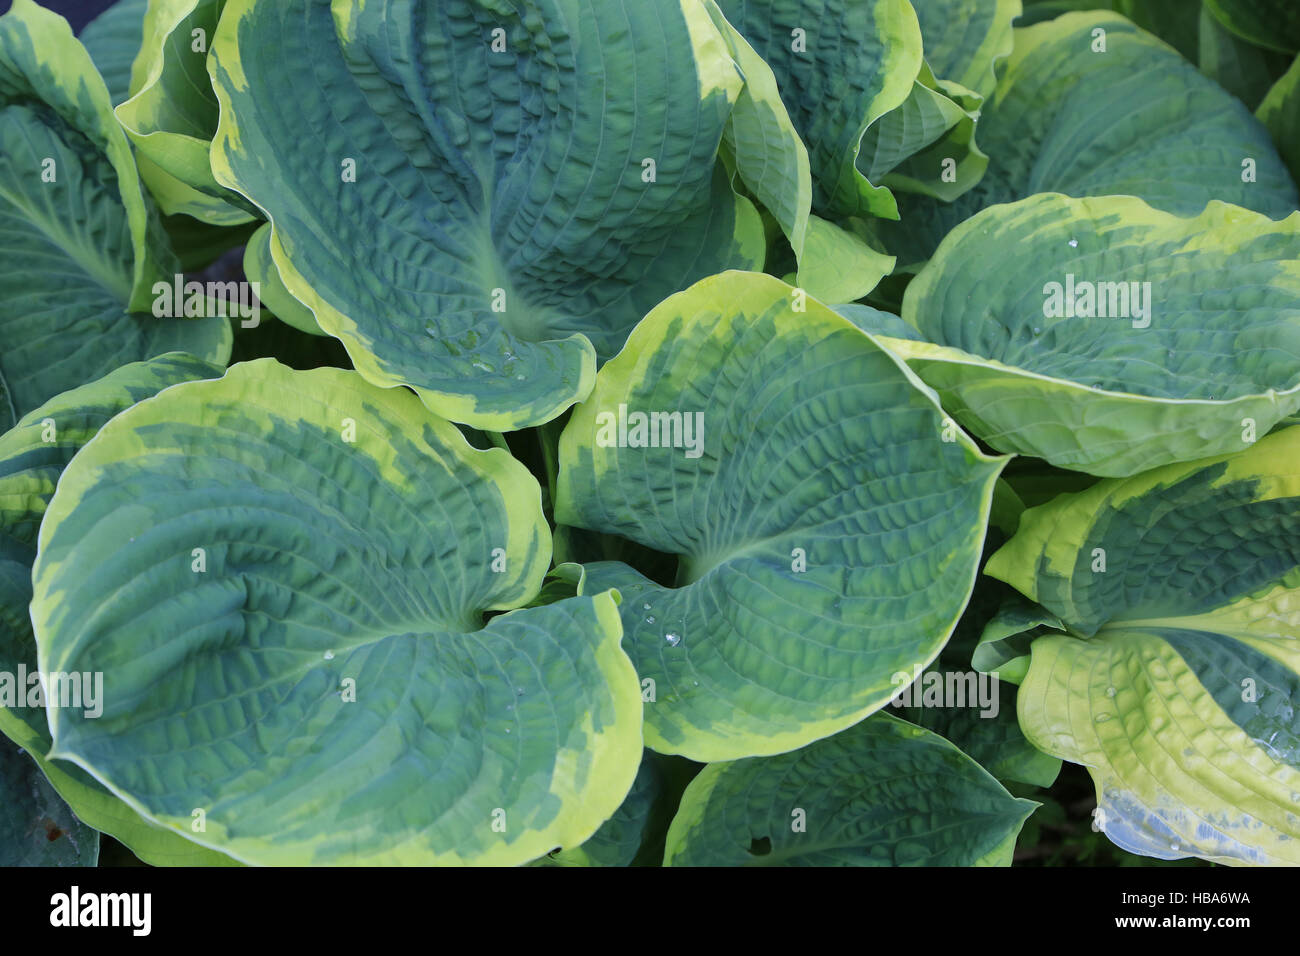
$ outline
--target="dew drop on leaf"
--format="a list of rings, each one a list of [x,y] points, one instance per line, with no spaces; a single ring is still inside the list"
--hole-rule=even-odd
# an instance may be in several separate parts
[[[677,647],[681,640],[679,635],[672,633],[665,634],[665,640],[670,646]]]
[[[323,656],[325,660],[330,660],[334,659],[335,655],[332,650],[327,650]]]

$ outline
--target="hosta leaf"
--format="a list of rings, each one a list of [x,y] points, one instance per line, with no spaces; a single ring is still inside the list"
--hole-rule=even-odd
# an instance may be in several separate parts
[[[1204,0],[1206,8],[1230,31],[1257,46],[1289,53],[1300,52],[1300,9],[1290,0]]]
[[[258,296],[261,302],[282,321],[303,332],[314,335],[325,335],[308,307],[296,299],[287,289],[272,258],[270,248],[272,229],[271,223],[265,223],[250,237],[245,248],[243,264],[248,281],[258,283]]]
[[[834,311],[846,318],[856,326],[874,336],[901,339],[920,340],[919,333],[898,316],[875,308],[857,303],[850,303],[835,306]]]
[[[711,764],[688,786],[668,835],[665,866],[1008,866],[1021,825],[1039,804],[1012,797],[994,778],[952,744],[937,735],[881,713],[845,731],[785,755]]]
[[[1295,709],[1300,688],[1300,427],[1268,435],[1246,452],[1164,467],[1124,480],[1111,479],[1024,513],[1018,534],[989,560],[986,573],[1006,581],[1062,619],[1070,633],[1037,637],[1030,646],[1031,662],[1019,694],[1019,722],[1039,748],[1088,767],[1098,790],[1099,824],[1115,843],[1131,852],[1167,859],[1193,855],[1224,863],[1300,864],[1300,728]]]
[[[144,362],[129,364],[92,383],[61,394],[27,415],[17,426],[0,436],[0,672],[16,676],[21,665],[29,676],[37,671],[36,648],[28,612],[31,596],[31,572],[41,520],[65,466],[108,420],[133,404],[175,383],[221,375],[221,368],[178,352]],[[56,765],[43,758],[51,746],[45,710],[28,706],[25,695],[17,707],[0,706],[0,730],[29,753],[82,821],[117,838],[147,862],[158,864],[217,864],[234,862],[147,822],[84,771],[67,764]]]
[[[979,97],[965,88],[940,84],[923,63],[921,72],[903,104],[888,113],[866,130],[858,157],[858,168],[870,181],[882,183],[896,191],[920,192],[947,200],[953,199],[973,186],[984,173],[989,159],[973,144]],[[957,100],[964,100],[976,105],[967,110]]]
[[[772,68],[791,119],[808,149],[812,172],[813,209],[830,218],[869,214],[897,218],[896,203],[888,189],[870,182],[859,168],[861,146],[865,130],[907,100],[922,64],[921,34],[916,14],[907,0],[718,0],[723,13]],[[871,156],[861,163],[869,169]]]
[[[1249,211],[1213,201],[1198,217],[1186,219],[1153,209],[1135,197],[1070,198],[1054,193],[987,209],[953,231],[906,291],[902,316],[926,342],[889,340],[963,426],[998,450],[1043,458],[1055,465],[1098,475],[1124,476],[1162,464],[1240,449],[1300,405],[1300,212],[1279,223]]]
[[[934,75],[967,88],[982,98],[987,98],[996,86],[995,70],[997,63],[1009,56],[1012,49],[1012,22],[1022,14],[1022,0],[912,0],[922,31],[925,58]]]
[[[1029,26],[1056,18],[1065,13],[1097,9],[1114,10],[1117,0],[1023,0],[1024,8],[1021,16],[1016,22],[1016,26],[1021,27]]]
[[[51,758],[79,764],[148,818],[251,864],[521,863],[586,840],[618,807],[633,781],[641,753],[639,696],[634,672],[623,650],[615,596],[606,593],[498,615],[484,623],[484,613],[525,606],[539,589],[551,555],[536,481],[502,450],[478,451],[404,390],[383,390],[337,368],[298,372],[264,359],[235,366],[219,381],[186,383],[111,420],[66,470],[42,526],[31,613],[44,670],[105,673],[104,714],[90,721],[74,710],[50,710]],[[190,830],[202,810],[205,830]]]
[[[1257,110],[1257,116],[1268,128],[1282,156],[1294,176],[1300,177],[1300,54],[1287,71],[1268,92]]]
[[[288,290],[314,312],[322,330],[343,340],[359,372],[379,385],[409,384],[439,415],[498,432],[549,421],[591,391],[596,360],[620,349],[630,328],[660,300],[700,277],[729,267],[759,267],[765,255],[762,222],[753,204],[732,189],[733,171],[755,196],[774,194],[768,171],[799,167],[800,144],[771,101],[772,82],[752,55],[744,65],[756,81],[747,87],[734,38],[723,33],[701,0],[550,0],[525,6],[473,0],[416,6],[391,0],[296,0],[275,4],[231,0],[222,17],[209,63],[222,112],[212,157],[217,180],[249,196],[276,223],[270,251]],[[732,155],[755,141],[764,145],[762,157]]]
[[[141,192],[129,144],[113,116],[107,91],[85,50],[72,35],[66,21],[27,0],[18,0],[0,20],[0,193],[0,245],[6,266],[0,276],[0,334],[5,344],[0,370],[15,416],[21,416],[58,393],[101,376],[123,364],[178,349],[224,364],[229,355],[231,331],[226,319],[162,319],[147,313],[153,304],[152,284],[176,271],[175,261],[155,215]]]
[[[723,15],[714,0],[703,0],[737,67],[745,78],[724,133],[724,159],[735,166],[742,182],[780,226],[798,259],[802,260],[809,223],[812,189],[810,162],[782,100],[775,76],[759,55]]]
[[[665,786],[664,775],[656,754],[646,750],[631,789],[617,811],[581,846],[551,854],[535,861],[535,866],[626,867],[633,865],[656,820],[656,815],[661,813]]]
[[[110,7],[86,25],[79,37],[105,82],[114,106],[128,98],[132,64],[141,48],[144,17],[149,0],[117,0]]]
[[[972,666],[983,672],[997,671],[1002,679],[1017,684],[1022,682],[1029,665],[1029,651],[1033,640],[1045,634],[1065,631],[1066,627],[1054,614],[1039,606],[1022,598],[1012,598],[1006,602],[986,624],[971,657]]]
[[[1226,30],[1204,5],[1200,17],[1199,44],[1199,65],[1202,71],[1240,99],[1251,109],[1256,109],[1270,88],[1286,70],[1290,59],[1284,54],[1254,46]],[[1279,143],[1279,150],[1285,158],[1285,151]]]
[[[144,25],[145,41],[132,69],[131,96],[115,112],[139,152],[141,176],[166,214],[186,214],[213,225],[232,226],[253,220],[256,212],[243,197],[216,183],[208,157],[218,121],[219,107],[207,70],[208,50],[226,0],[152,0]]]
[[[797,274],[797,284],[815,298],[827,304],[849,303],[870,293],[893,268],[895,259],[876,250],[862,236],[813,215],[808,225],[804,259]]]
[[[1197,0],[1117,0],[1112,3],[1101,2],[1090,5],[1094,7],[1112,7],[1141,28],[1159,37],[1182,54],[1188,60],[1195,63],[1198,59],[1200,38],[1203,34],[1203,29],[1197,18]]]
[[[1200,73],[1177,52],[1115,13],[1091,11],[1066,14],[1052,21],[1017,30],[1014,52],[1003,66],[997,90],[981,108],[978,145],[991,158],[986,173],[975,187],[950,204],[915,195],[899,196],[901,224],[875,223],[886,249],[899,257],[900,268],[913,268],[927,260],[945,234],[983,208],[1048,191],[1075,196],[1134,195],[1165,211],[1194,216],[1215,199],[1281,218],[1298,208],[1296,187],[1263,128],[1242,103]],[[1093,52],[1103,38],[1106,52]]]
[[[35,762],[9,741],[0,738],[0,866],[96,866],[99,850],[99,833],[79,821],[46,780]]]
[[[944,416],[929,393],[892,356],[842,318],[771,276],[729,272],[701,282],[657,307],[635,330],[623,352],[601,370],[593,396],[575,411],[561,438],[556,521],[623,537],[680,558],[676,587],[660,586],[618,561],[590,563],[581,594],[619,588],[627,649],[655,700],[646,704],[645,741],[650,748],[706,762],[785,751],[849,726],[883,705],[893,695],[892,674],[931,661],[946,640],[970,593],[1000,460],[984,457],[955,427],[944,441]],[[644,422],[638,437],[635,415],[656,414],[655,447],[635,447],[651,437]],[[675,413],[681,429],[668,429]]]

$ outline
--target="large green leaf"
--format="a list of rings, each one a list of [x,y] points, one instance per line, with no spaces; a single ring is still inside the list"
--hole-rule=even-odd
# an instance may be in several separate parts
[[[138,151],[142,179],[166,214],[186,214],[213,225],[238,225],[255,219],[255,212],[245,198],[215,182],[209,156],[220,109],[207,70],[208,52],[225,0],[152,0],[144,24],[144,44],[132,68],[131,97],[116,109],[117,116]]]
[[[897,217],[895,201],[889,190],[868,180],[858,165],[870,169],[872,156],[860,157],[863,138],[868,128],[908,99],[922,65],[921,33],[916,14],[907,0],[718,0],[724,14],[772,68],[791,119],[808,148],[812,171],[813,207],[828,218],[870,214]],[[895,147],[899,129],[881,147]]]
[[[1300,7],[1291,0],[1204,0],[1205,6],[1230,31],[1257,46],[1289,53],[1300,53]]]
[[[1162,464],[1239,450],[1300,406],[1300,212],[1279,223],[1257,213],[1213,201],[1197,218],[1179,218],[1131,197],[1073,198],[1044,194],[986,210],[954,230],[906,291],[902,316],[926,341],[888,339],[963,426],[998,450],[1043,458],[1055,465],[1098,475],[1127,475]]]
[[[1273,137],[1279,151],[1291,170],[1293,176],[1300,177],[1300,55],[1297,56],[1290,67],[1265,96],[1257,111],[1257,116],[1267,127]]]
[[[618,561],[588,564],[582,594],[618,587],[627,647],[646,688],[645,739],[650,748],[707,762],[786,751],[847,727],[887,703],[895,691],[891,676],[934,659],[970,595],[1000,460],[987,458],[945,418],[931,394],[896,359],[843,318],[771,276],[729,272],[701,282],[657,307],[635,330],[623,352],[601,370],[592,397],[575,411],[561,438],[556,521],[622,537],[680,558],[676,586],[661,586]]]
[[[1019,719],[1027,735],[1039,748],[1088,767],[1098,791],[1099,825],[1116,844],[1133,852],[1166,859],[1193,855],[1223,863],[1300,864],[1300,723],[1295,710],[1300,694],[1300,427],[1268,435],[1246,452],[1160,468],[1129,479],[1110,479],[1023,513],[1018,534],[989,560],[987,573],[1008,582],[1063,621],[1069,633],[1039,636],[1030,645],[1031,662],[1019,694]]]
[[[61,394],[28,414],[18,425],[0,437],[0,672],[16,675],[21,665],[29,676],[37,672],[37,655],[28,609],[31,599],[31,573],[41,521],[65,466],[108,420],[137,402],[175,383],[220,375],[221,368],[178,352],[117,369],[102,379]],[[234,862],[147,822],[80,768],[53,764],[44,758],[51,745],[45,709],[27,706],[26,696],[14,706],[0,706],[0,730],[28,752],[82,821],[117,838],[147,862],[158,864],[217,864]]]
[[[882,713],[844,731],[789,754],[708,765],[687,788],[668,835],[665,866],[1009,866],[1019,828],[1039,804],[1012,797],[994,778],[952,744],[937,735]]]
[[[106,702],[98,720],[64,708],[50,710],[51,758],[82,766],[148,819],[251,864],[523,863],[558,847],[579,846],[616,810],[633,782],[641,754],[639,694],[634,670],[621,648],[616,596],[608,593],[498,614],[528,604],[542,583],[552,550],[536,481],[502,450],[479,451],[405,390],[380,389],[341,369],[294,372],[268,359],[236,365],[219,381],[186,383],[131,408],[108,423],[66,469],[42,525],[31,614],[43,670],[104,672]]]
[[[1242,103],[1200,73],[1176,51],[1115,13],[1091,11],[1066,14],[1052,21],[1016,30],[1014,53],[1004,64],[996,91],[983,106],[979,123],[980,148],[991,157],[987,171],[975,187],[950,204],[915,195],[898,197],[901,223],[875,223],[888,251],[898,256],[902,268],[913,268],[927,260],[946,233],[985,207],[1052,190],[1074,196],[1132,195],[1178,215],[1198,215],[1209,200],[1220,200],[1281,218],[1298,208],[1296,187],[1263,128]]]
[[[254,200],[275,224],[270,251],[288,290],[314,312],[322,330],[343,340],[359,372],[378,385],[410,384],[434,412],[476,427],[505,431],[550,420],[591,391],[597,359],[617,352],[634,324],[663,297],[723,268],[762,266],[763,226],[753,204],[732,189],[733,174],[757,198],[768,195],[798,251],[807,214],[787,197],[811,194],[809,183],[774,184],[773,171],[806,170],[806,157],[760,60],[720,25],[704,0],[546,0],[536,3],[453,0],[428,7],[389,0],[291,0],[279,4],[230,0],[208,62],[222,111],[212,156],[216,179]]]
[[[0,866],[95,866],[98,859],[100,834],[78,820],[46,780],[35,762],[9,741],[0,737]]]
[[[141,48],[143,32],[143,21],[149,0],[117,0],[109,8],[86,25],[79,36],[106,84],[112,103],[116,105],[128,98],[132,64]]]
[[[101,376],[123,364],[178,349],[222,364],[228,359],[232,332],[225,318],[165,319],[146,314],[153,306],[152,284],[179,271],[156,216],[141,190],[129,144],[113,116],[107,88],[65,21],[28,0],[18,0],[0,20],[0,243],[6,268],[0,274],[0,332],[5,344],[0,371],[10,403],[0,403],[0,429],[54,395]]]

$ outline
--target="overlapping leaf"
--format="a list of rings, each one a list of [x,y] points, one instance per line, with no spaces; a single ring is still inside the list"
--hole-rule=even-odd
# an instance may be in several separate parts
[[[1036,637],[1030,645],[1031,660],[1019,694],[1019,717],[1026,734],[1039,748],[1088,767],[1098,788],[1099,824],[1116,844],[1133,852],[1165,859],[1194,855],[1224,863],[1295,864],[1300,861],[1300,722],[1295,714],[1300,682],[1300,429],[1293,426],[1262,439],[1246,452],[1164,467],[1132,478],[1106,480],[1079,494],[1064,495],[1023,515],[1018,535],[990,559],[986,572],[1008,582],[1063,621],[1070,633]]]
[[[151,316],[153,282],[170,277],[179,270],[154,211],[142,193],[129,144],[113,116],[108,94],[87,53],[72,35],[66,21],[27,0],[19,0],[0,20],[0,183],[0,245],[6,264],[0,276],[0,333],[5,343],[0,370],[9,402],[0,404],[0,431],[52,396],[101,376],[123,364],[178,349],[221,364],[229,357],[231,331],[225,318],[171,319]]]
[[[795,127],[808,146],[812,168],[814,209],[831,219],[868,215],[897,218],[897,204],[886,182],[892,171],[959,125],[965,123],[959,159],[975,158],[975,167],[964,167],[971,183],[982,171],[983,157],[969,151],[972,121],[923,64],[921,25],[908,0],[719,0],[721,10],[771,66]],[[939,161],[936,157],[927,176],[920,161],[906,168],[898,181],[906,188],[941,188]],[[943,61],[946,65],[962,58],[953,40]]]
[[[325,334],[316,322],[311,310],[292,295],[285,286],[271,255],[271,223],[264,223],[249,239],[245,248],[243,264],[248,281],[257,283],[258,296],[262,303],[274,313],[277,318],[300,331],[315,335]]]
[[[236,366],[219,381],[186,383],[133,407],[106,425],[66,470],[48,510],[33,576],[32,618],[42,669],[105,674],[104,713],[91,721],[75,710],[51,709],[52,759],[79,764],[152,821],[249,863],[520,863],[584,841],[617,809],[633,781],[641,753],[639,696],[634,672],[623,650],[615,595],[604,593],[498,615],[484,623],[485,612],[524,607],[541,586],[551,550],[537,483],[502,450],[478,451],[404,390],[382,390],[336,368],[298,373],[265,359]]]
[[[1014,53],[1004,64],[996,91],[983,106],[979,126],[980,148],[991,157],[987,172],[974,188],[949,204],[921,196],[900,196],[901,224],[876,223],[887,250],[899,257],[900,268],[913,268],[926,261],[946,233],[987,206],[1054,190],[1072,196],[1132,195],[1178,215],[1197,215],[1210,200],[1219,200],[1281,218],[1298,208],[1296,187],[1263,128],[1242,103],[1199,72],[1178,53],[1116,13],[1091,11],[1066,14],[1052,21],[1016,30]]]
[[[1273,137],[1279,151],[1294,176],[1300,177],[1300,55],[1298,55],[1287,71],[1266,94],[1257,111],[1257,116],[1266,126]]]
[[[843,732],[784,755],[709,765],[687,788],[667,840],[665,866],[1009,866],[1017,834],[1037,803],[1012,797],[992,776],[943,737],[880,713]]]
[[[807,211],[789,199],[811,188],[795,180],[779,195],[768,173],[802,169],[808,163],[763,65],[723,29],[702,0],[548,0],[538,5],[459,0],[433,5],[302,0],[273,4],[231,0],[223,14],[209,64],[222,112],[212,158],[217,179],[254,200],[275,224],[271,254],[289,291],[312,309],[322,329],[343,340],[359,372],[380,385],[408,384],[439,414],[476,427],[506,430],[548,421],[590,392],[597,357],[615,353],[636,321],[665,296],[721,268],[760,266],[764,253],[763,227],[752,203],[732,190],[733,175],[780,220],[797,252]]]
[[[142,178],[166,214],[186,214],[213,225],[228,226],[253,221],[256,210],[240,195],[219,185],[213,176],[209,155],[220,109],[207,70],[207,56],[225,0],[152,0],[144,24],[144,44],[132,68],[131,96],[115,112],[138,152]]]
[[[85,26],[80,35],[80,39],[106,83],[112,103],[116,105],[128,98],[132,65],[141,48],[144,18],[149,0],[117,0],[110,7]]]
[[[773,277],[731,272],[706,280],[661,304],[639,325],[622,353],[601,370],[593,396],[576,410],[561,439],[556,521],[623,537],[681,558],[675,587],[660,585],[618,561],[588,564],[583,592],[619,588],[627,648],[643,679],[647,746],[706,762],[782,752],[849,726],[886,703],[895,691],[891,675],[931,661],[951,631],[970,593],[1000,461],[984,457],[945,417],[929,392],[888,353],[842,318]]]
[[[1204,0],[1205,7],[1230,31],[1257,46],[1293,54],[1300,51],[1300,8],[1288,0]]]
[[[1130,197],[1070,198],[1054,193],[988,209],[954,230],[906,292],[902,317],[925,341],[889,339],[963,426],[999,450],[1043,458],[1056,465],[1099,475],[1128,475],[1165,463],[1239,450],[1300,406],[1300,212],[1281,222],[1214,201],[1197,218],[1179,218]]]
[[[41,521],[63,470],[76,453],[111,418],[137,402],[175,383],[221,375],[221,368],[178,352],[144,362],[129,364],[92,383],[61,394],[25,416],[15,427],[0,437],[0,670],[17,683],[21,672],[30,678],[38,672],[36,648],[28,610],[32,595],[31,574]],[[13,688],[20,697],[10,706],[0,706],[0,730],[26,751],[80,820],[119,839],[147,862],[158,864],[218,865],[232,861],[148,823],[82,769],[45,760],[51,744],[45,709],[30,704],[30,683]],[[60,823],[55,813],[52,821],[80,844],[75,831]]]

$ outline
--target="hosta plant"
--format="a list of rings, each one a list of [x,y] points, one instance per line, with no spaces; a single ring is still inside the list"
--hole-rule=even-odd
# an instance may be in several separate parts
[[[0,865],[998,866],[1069,855],[1242,864],[1300,864],[1300,281],[1300,23],[1285,2],[1080,0],[102,0],[82,32],[31,0],[11,0],[0,30]]]

